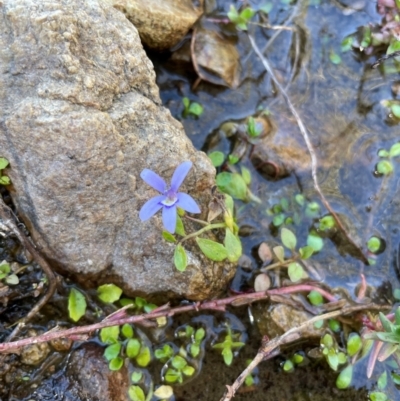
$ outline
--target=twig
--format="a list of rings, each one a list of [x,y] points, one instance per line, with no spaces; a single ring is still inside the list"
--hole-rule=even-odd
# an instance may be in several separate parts
[[[8,228],[11,233],[17,237],[20,242],[31,255],[42,269],[46,275],[48,280],[48,288],[46,294],[39,300],[25,317],[19,321],[17,325],[5,341],[10,341],[18,334],[21,329],[31,318],[37,314],[40,309],[44,306],[54,293],[56,288],[56,279],[50,266],[47,262],[36,249],[34,245],[16,225],[14,219],[14,215],[11,209],[6,205],[0,196],[0,217],[3,221],[3,224]]]
[[[144,322],[162,317],[175,315],[192,311],[209,310],[220,311],[224,311],[227,305],[237,306],[258,301],[267,299],[272,295],[282,295],[302,291],[309,291],[314,290],[319,292],[328,300],[338,301],[333,296],[326,291],[316,286],[308,284],[300,284],[266,291],[246,294],[242,294],[218,300],[210,301],[171,308],[167,305],[163,306],[145,314],[130,316],[125,316],[126,308],[117,311],[100,322],[90,325],[70,328],[66,330],[50,331],[39,336],[27,338],[12,342],[0,343],[0,352],[13,352],[17,349],[32,344],[36,344],[50,341],[59,338],[68,338],[75,339],[77,335],[90,333],[101,328],[120,325],[138,323]]]
[[[391,58],[395,57],[400,56],[400,51],[395,51],[395,52],[385,55],[380,58],[374,63],[373,63],[371,67],[372,69],[376,69],[381,63]]]
[[[368,260],[362,251],[362,250],[355,242],[348,233],[335,211],[334,211],[325,197],[319,185],[317,174],[318,160],[306,128],[297,111],[285,90],[276,77],[267,59],[263,56],[255,42],[254,38],[250,34],[248,37],[253,49],[262,62],[266,70],[269,74],[284,98],[291,112],[295,118],[300,131],[306,144],[309,153],[311,158],[311,170],[314,187],[320,197],[322,202],[326,208],[333,217],[336,223],[348,241],[359,251],[360,257],[365,264],[368,264]]]
[[[228,390],[224,396],[222,397],[220,401],[230,401],[243,383],[245,379],[254,369],[261,362],[266,359],[269,359],[279,352],[279,347],[297,341],[301,336],[301,331],[317,321],[329,319],[339,316],[346,315],[368,309],[382,310],[383,309],[389,309],[393,306],[385,305],[379,305],[372,303],[369,304],[359,305],[345,307],[339,310],[323,314],[324,315],[315,316],[299,326],[289,330],[282,335],[262,344],[262,345],[252,362],[247,367],[238,377],[235,381],[232,386],[227,386]]]

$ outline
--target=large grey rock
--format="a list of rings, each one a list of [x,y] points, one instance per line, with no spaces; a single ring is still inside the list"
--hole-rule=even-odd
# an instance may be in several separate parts
[[[195,150],[185,134],[182,127],[161,104],[151,62],[146,58],[136,28],[118,11],[99,0],[4,0],[0,5],[0,154],[10,160],[11,167],[7,173],[12,179],[11,194],[18,210],[42,253],[59,269],[71,273],[84,283],[115,282],[129,294],[144,294],[153,293],[199,299],[214,296],[234,274],[231,265],[212,263],[199,254],[198,249],[188,240],[189,267],[183,274],[176,271],[172,262],[174,246],[161,240],[161,219],[158,215],[145,223],[140,222],[138,212],[145,201],[156,194],[139,177],[142,168],[150,168],[169,180],[176,166],[185,160],[193,161],[193,168],[182,188],[197,200],[205,214],[211,188],[214,184],[214,169],[205,155]]]
[[[123,12],[138,30],[141,38],[144,44],[153,49],[160,50],[166,50],[174,46],[181,41],[202,14],[203,10],[203,0],[161,0],[106,0],[116,8]]]

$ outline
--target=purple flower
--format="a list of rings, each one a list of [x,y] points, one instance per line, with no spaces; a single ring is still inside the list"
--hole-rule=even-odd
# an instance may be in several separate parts
[[[168,187],[164,180],[154,172],[148,169],[144,169],[140,176],[150,186],[162,194],[154,197],[147,201],[142,207],[139,213],[139,217],[143,221],[147,220],[158,212],[162,207],[162,218],[165,229],[171,233],[175,232],[177,216],[177,206],[188,212],[193,213],[200,213],[200,208],[190,195],[177,191],[183,182],[192,166],[192,162],[186,161],[179,165],[174,172],[171,181],[170,187]]]

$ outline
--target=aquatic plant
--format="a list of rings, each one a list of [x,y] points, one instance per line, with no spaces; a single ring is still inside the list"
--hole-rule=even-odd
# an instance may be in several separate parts
[[[185,193],[178,192],[179,188],[185,179],[192,166],[192,162],[186,161],[179,165],[173,174],[171,181],[171,185],[168,187],[164,180],[157,174],[151,170],[147,169],[143,170],[140,176],[147,184],[162,194],[154,197],[147,201],[142,207],[138,215],[142,221],[146,221],[162,209],[162,214],[163,224],[167,231],[171,233],[175,232],[177,221],[177,208],[180,208],[191,213],[200,213],[200,208],[191,196]]]
[[[2,173],[2,169],[3,170],[9,165],[9,161],[5,158],[4,157],[0,157],[0,185],[9,185],[11,182],[10,178]]]
[[[182,100],[182,101],[184,108],[182,115],[185,118],[189,116],[190,115],[197,117],[199,117],[203,114],[204,110],[203,106],[200,104],[196,102],[191,102],[189,98],[185,97]]]

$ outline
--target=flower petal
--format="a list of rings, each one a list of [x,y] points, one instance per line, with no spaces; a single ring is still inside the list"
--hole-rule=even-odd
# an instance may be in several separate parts
[[[175,231],[176,226],[177,216],[176,204],[170,207],[164,206],[163,209],[162,216],[164,228],[168,231],[173,234]]]
[[[186,161],[179,165],[175,170],[172,177],[171,182],[171,189],[176,193],[183,182],[192,166],[192,162],[188,161]]]
[[[161,203],[165,198],[164,194],[154,197],[147,201],[142,207],[139,213],[139,216],[142,221],[146,221],[159,211],[163,206]]]
[[[167,186],[164,180],[157,174],[151,170],[147,169],[145,169],[141,172],[140,176],[147,184],[161,193],[164,193],[167,188]]]
[[[199,207],[192,197],[188,194],[179,192],[177,195],[178,199],[176,206],[177,206],[188,212],[193,213],[200,213],[201,211]]]

